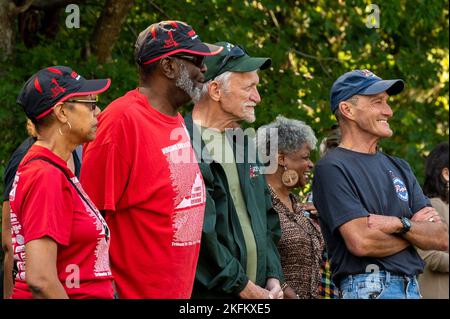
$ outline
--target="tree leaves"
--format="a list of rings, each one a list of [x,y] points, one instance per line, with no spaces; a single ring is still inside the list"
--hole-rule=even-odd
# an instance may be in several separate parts
[[[355,68],[368,68],[384,78],[403,78],[406,82],[406,90],[390,102],[395,114],[390,124],[395,133],[393,137],[380,143],[384,151],[408,160],[421,181],[423,174],[423,158],[438,143],[448,138],[448,86],[449,42],[448,1],[394,0],[380,2],[380,28],[366,28],[369,0],[346,1],[238,0],[189,1],[175,0],[158,1],[136,0],[123,26],[113,52],[111,63],[99,64],[94,56],[85,60],[80,51],[91,35],[102,8],[103,1],[81,3],[81,29],[67,29],[63,27],[65,16],[61,15],[61,28],[55,40],[43,39],[37,47],[27,49],[19,41],[15,56],[6,64],[0,65],[0,123],[1,127],[0,172],[13,151],[25,137],[24,116],[15,103],[16,96],[26,79],[40,68],[54,64],[68,64],[86,77],[112,77],[112,88],[101,97],[100,105],[104,107],[111,101],[137,85],[137,76],[133,58],[134,43],[138,33],[152,23],[160,20],[175,19],[185,21],[192,25],[203,40],[212,43],[223,40],[244,45],[251,55],[272,57],[272,68],[261,72],[260,90],[262,101],[256,108],[257,126],[270,122],[279,114],[304,121],[312,126],[320,140],[335,121],[329,109],[329,91],[334,80],[343,73]]]

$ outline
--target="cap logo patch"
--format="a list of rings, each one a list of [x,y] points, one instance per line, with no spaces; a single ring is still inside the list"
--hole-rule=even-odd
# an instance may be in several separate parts
[[[60,94],[61,93],[65,92],[65,89],[59,85],[59,84],[54,77],[51,82],[56,86],[52,88],[51,87],[52,96],[53,98]]]
[[[191,38],[193,40],[197,38],[198,38],[198,34],[197,36],[196,33],[193,29],[191,30],[187,33]]]
[[[169,30],[168,33],[170,39],[166,40],[164,40],[165,43],[164,48],[168,48],[175,47],[179,45],[173,38],[172,30]]]
[[[363,70],[362,71],[363,75],[367,77],[371,77],[374,76],[374,73],[369,70],[365,69]]]
[[[72,71],[71,76],[78,81],[81,77],[82,76],[78,75],[75,71]]]

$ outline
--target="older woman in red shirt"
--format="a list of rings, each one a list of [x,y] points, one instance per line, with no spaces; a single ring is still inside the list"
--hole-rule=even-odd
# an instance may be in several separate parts
[[[14,258],[18,268],[12,298],[113,298],[113,287],[108,255],[109,241],[109,230],[103,218],[86,194],[75,176],[66,164],[74,149],[79,145],[94,139],[96,134],[97,117],[100,111],[96,104],[96,94],[103,92],[110,86],[110,80],[87,80],[66,66],[55,66],[40,70],[27,81],[19,95],[17,101],[34,124],[37,132],[37,140],[24,157],[19,165],[10,195],[12,239]]]

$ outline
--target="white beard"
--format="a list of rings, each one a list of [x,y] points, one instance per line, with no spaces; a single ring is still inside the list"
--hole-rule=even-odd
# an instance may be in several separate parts
[[[186,93],[191,98],[194,103],[196,103],[200,100],[201,92],[201,88],[194,87],[194,83],[190,77],[187,69],[182,63],[180,66],[181,71],[179,76],[176,80],[175,85]]]

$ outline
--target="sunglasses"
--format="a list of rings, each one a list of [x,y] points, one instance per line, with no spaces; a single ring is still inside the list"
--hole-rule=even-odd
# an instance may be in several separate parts
[[[246,50],[242,47],[238,45],[235,45],[226,55],[222,61],[222,62],[214,74],[211,78],[212,80],[216,78],[224,68],[231,59],[233,59],[241,57],[247,54]]]
[[[77,99],[70,100],[66,100],[66,102],[76,103],[80,103],[85,104],[88,106],[91,111],[95,111],[97,107],[98,100],[98,96],[97,95],[95,100]]]
[[[177,58],[185,60],[190,62],[199,68],[202,68],[204,64],[204,56],[196,55],[190,55],[176,54],[172,56]]]

